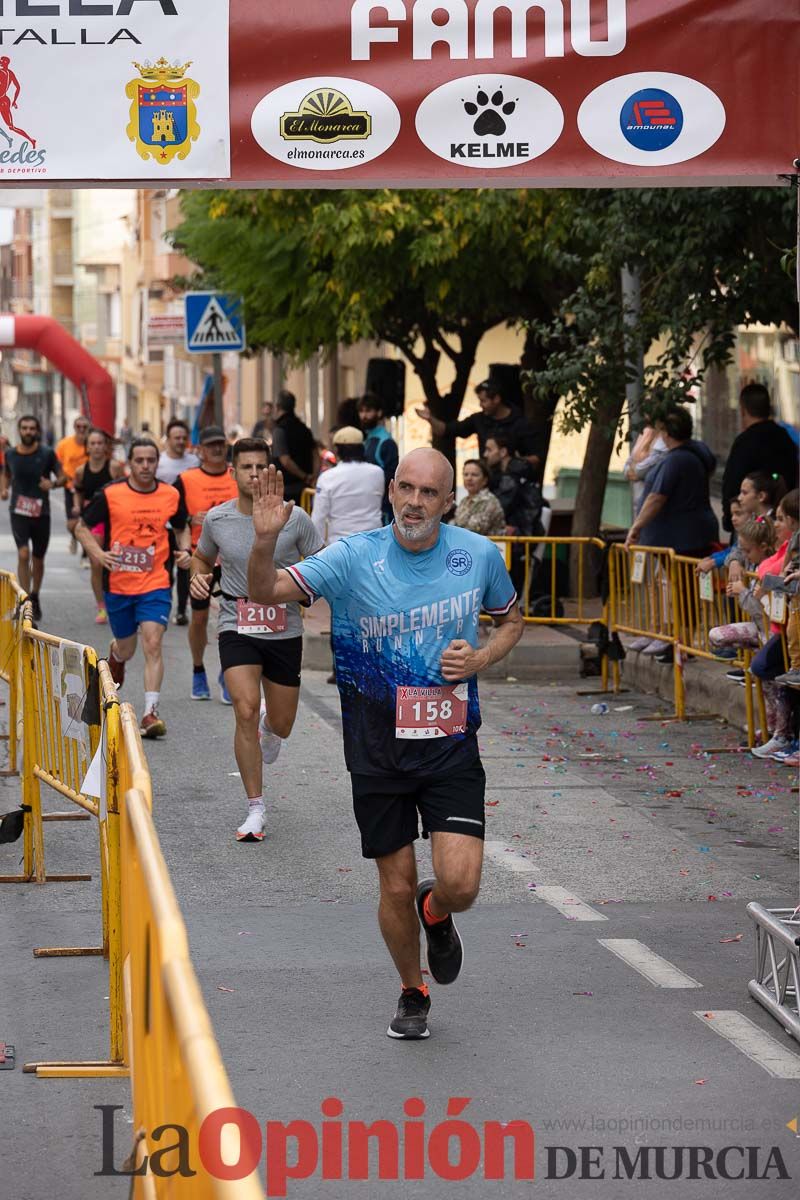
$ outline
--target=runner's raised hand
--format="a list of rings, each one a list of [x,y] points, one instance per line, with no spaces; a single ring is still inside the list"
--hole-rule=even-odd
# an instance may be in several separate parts
[[[256,536],[276,537],[287,524],[294,506],[294,501],[283,501],[283,474],[271,464],[266,471],[260,472],[254,483],[253,492],[253,523]]]

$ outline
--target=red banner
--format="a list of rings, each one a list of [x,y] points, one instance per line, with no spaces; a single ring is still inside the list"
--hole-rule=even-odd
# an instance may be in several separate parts
[[[233,182],[258,186],[556,186],[578,184],[774,183],[800,153],[800,109],[797,78],[800,58],[800,15],[796,3],[753,0],[408,0],[230,0],[231,161]]]

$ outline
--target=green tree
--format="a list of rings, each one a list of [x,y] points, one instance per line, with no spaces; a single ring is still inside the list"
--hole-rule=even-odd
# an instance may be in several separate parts
[[[588,190],[575,200],[574,227],[581,244],[590,247],[581,284],[563,302],[555,320],[531,323],[530,339],[545,351],[546,360],[530,384],[543,397],[558,394],[567,398],[562,422],[566,432],[592,425],[577,494],[573,534],[590,537],[598,532],[611,452],[625,415],[625,388],[632,375],[631,365],[640,351],[650,356],[644,372],[645,414],[652,418],[663,404],[683,399],[711,365],[723,366],[731,357],[737,325],[750,321],[798,326],[794,281],[786,269],[786,247],[793,243],[794,197],[787,189],[715,189]],[[640,274],[641,302],[639,316],[624,311],[620,276],[624,265]]]
[[[582,278],[580,248],[571,226],[571,202],[568,192],[495,190],[431,191],[233,191],[189,192],[182,197],[183,220],[172,239],[201,270],[204,281],[244,295],[250,346],[271,348],[302,360],[319,350],[364,339],[383,340],[398,348],[414,368],[433,414],[446,421],[458,417],[480,340],[495,324],[553,319],[559,303]],[[449,392],[441,394],[436,376],[442,356],[450,362],[454,376]]]

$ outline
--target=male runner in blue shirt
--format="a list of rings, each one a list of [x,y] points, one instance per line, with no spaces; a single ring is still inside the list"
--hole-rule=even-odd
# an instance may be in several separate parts
[[[379,927],[401,977],[402,994],[387,1034],[396,1038],[426,1038],[430,1000],[420,969],[418,919],[426,936],[428,967],[435,982],[452,983],[460,973],[464,950],[451,914],[469,909],[479,890],[483,854],[485,777],[475,736],[481,723],[475,674],[503,658],[517,642],[524,628],[513,586],[497,547],[483,536],[440,522],[453,503],[453,469],[443,455],[431,449],[418,449],[403,457],[389,491],[395,523],[381,529],[347,537],[294,566],[279,571],[274,564],[274,545],[294,506],[284,502],[282,477],[272,466],[259,480],[253,506],[255,541],[249,564],[249,597],[259,603],[311,602],[323,596],[331,606],[336,679],[341,696],[345,753],[364,856],[377,860],[380,883]],[[418,883],[414,848],[420,813],[424,837],[430,835],[435,878]],[[477,649],[480,610],[491,614],[496,626],[484,647]]]

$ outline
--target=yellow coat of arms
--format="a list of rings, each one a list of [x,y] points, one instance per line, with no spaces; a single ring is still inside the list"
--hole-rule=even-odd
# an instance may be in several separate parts
[[[126,131],[142,159],[152,158],[161,165],[168,165],[176,156],[183,161],[192,150],[192,142],[200,136],[195,101],[201,91],[197,81],[185,78],[185,72],[192,65],[189,61],[182,66],[177,62],[171,64],[162,56],[154,64],[133,62],[141,76],[126,85],[126,94],[131,101],[130,120]]]

